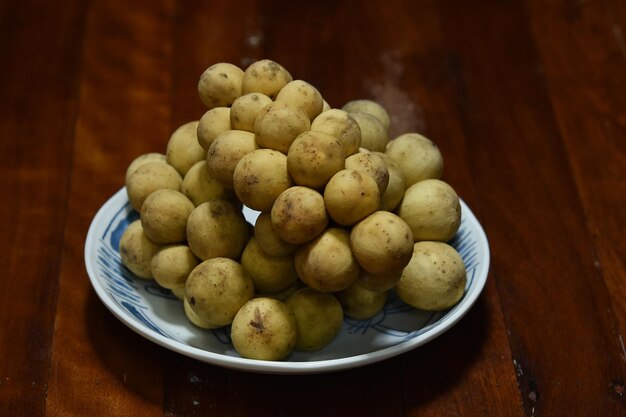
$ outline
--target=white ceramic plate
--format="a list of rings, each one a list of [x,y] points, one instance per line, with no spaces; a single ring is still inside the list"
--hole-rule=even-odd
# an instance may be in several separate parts
[[[85,242],[85,264],[93,287],[104,304],[119,320],[144,337],[166,348],[201,361],[225,367],[255,372],[295,374],[330,372],[374,363],[411,350],[437,337],[458,322],[474,303],[485,285],[490,261],[488,242],[482,227],[465,203],[461,202],[462,222],[458,233],[451,243],[460,253],[466,265],[468,276],[466,289],[462,300],[450,310],[436,313],[419,311],[406,305],[390,290],[389,299],[382,312],[368,320],[360,321],[345,319],[341,332],[330,345],[319,351],[311,353],[295,352],[284,361],[276,362],[245,359],[237,353],[230,342],[228,328],[208,331],[196,327],[187,320],[180,301],[154,282],[137,278],[121,264],[118,249],[120,237],[129,223],[138,218],[138,213],[131,208],[124,187],[103,205],[93,220]],[[258,213],[244,208],[245,217],[253,224]]]

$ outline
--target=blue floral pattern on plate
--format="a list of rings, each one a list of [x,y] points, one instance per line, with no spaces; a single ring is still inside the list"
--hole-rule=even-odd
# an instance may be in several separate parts
[[[181,302],[171,292],[160,287],[152,280],[136,278],[121,262],[118,250],[121,237],[127,226],[139,217],[128,202],[125,189],[121,189],[100,210],[92,223],[85,245],[85,261],[92,285],[103,302],[112,313],[135,331],[163,346],[195,358],[218,365],[261,372],[286,373],[324,372],[358,366],[384,359],[406,351],[426,342],[446,330],[460,319],[475,301],[485,284],[489,263],[489,252],[486,237],[479,223],[466,205],[462,202],[463,218],[459,231],[450,243],[458,250],[466,266],[468,278],[463,300],[449,310],[440,312],[426,312],[417,310],[405,304],[391,290],[384,310],[370,320],[354,320],[346,318],[340,335],[326,348],[314,353],[295,352],[284,362],[253,361],[241,358],[231,345],[228,327],[207,332],[194,326],[185,318]],[[244,215],[252,224],[256,220],[257,213],[244,208]]]

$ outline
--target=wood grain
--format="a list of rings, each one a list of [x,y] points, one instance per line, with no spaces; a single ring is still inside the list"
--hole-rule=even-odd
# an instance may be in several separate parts
[[[75,144],[72,150],[73,165],[64,248],[62,260],[46,415],[55,416],[77,415],[146,416],[162,415],[163,391],[162,362],[169,358],[162,350],[125,327],[108,312],[90,287],[83,260],[83,246],[90,222],[100,205],[123,185],[125,169],[132,159],[146,152],[163,151],[169,135],[170,72],[154,70],[158,68],[169,68],[172,54],[171,43],[152,34],[172,33],[173,5],[165,1],[157,7],[150,2],[93,1],[86,23],[83,52],[83,65]]]
[[[622,227],[626,221],[626,183],[620,178],[626,164],[626,150],[623,139],[626,129],[626,81],[622,76],[626,68],[626,45],[622,31],[626,18],[626,10],[622,5],[620,22],[620,3],[591,2],[577,5],[557,2],[548,8],[534,2],[528,2],[529,13],[533,16],[531,28],[540,54],[558,127],[567,149],[583,149],[585,152],[568,152],[569,161],[584,212],[584,221],[589,232],[589,243],[593,250],[595,266],[609,293],[612,308],[620,328],[612,330],[612,344],[623,350],[623,336],[626,332],[626,246],[621,236]]]
[[[605,286],[595,267],[588,243],[588,233],[563,143],[558,131],[542,75],[536,68],[538,58],[521,6],[511,3],[485,2],[479,7],[461,7],[455,2],[441,4],[446,20],[449,45],[458,52],[463,68],[465,94],[461,103],[461,116],[469,139],[473,144],[470,157],[479,164],[472,168],[475,180],[483,189],[479,203],[482,212],[490,213],[483,219],[492,245],[503,252],[494,251],[493,268],[499,289],[525,407],[527,414],[620,415],[625,404],[609,389],[612,381],[624,374],[624,364],[611,334],[616,324]],[[493,61],[499,65],[484,65]]]
[[[0,299],[0,416],[249,416],[625,416],[626,245],[621,237],[626,221],[626,147],[626,2],[615,0],[488,0],[481,2],[402,0],[386,2],[339,1],[171,0],[126,2],[121,0],[60,1],[48,4],[29,0],[0,0],[0,218],[2,287]],[[468,314],[449,331],[412,352],[362,368],[320,375],[284,376],[240,372],[202,363],[157,346],[128,329],[106,309],[89,284],[83,259],[83,247],[89,224],[100,206],[123,185],[125,169],[135,157],[148,152],[163,152],[173,129],[205,113],[196,92],[199,75],[214,62],[231,62],[243,68],[262,57],[284,64],[294,78],[312,82],[334,108],[359,97],[383,103],[392,117],[391,137],[414,130],[436,141],[445,158],[444,180],[450,183],[478,217],[489,237],[492,261],[486,289]]]
[[[3,272],[0,308],[0,416],[37,416],[44,415],[53,328],[55,320],[54,310],[58,292],[58,276],[67,211],[68,190],[76,109],[84,12],[81,2],[66,2],[63,8],[31,1],[3,3],[0,9],[0,165],[0,193],[3,201],[0,205],[0,222],[1,246],[0,268]]]

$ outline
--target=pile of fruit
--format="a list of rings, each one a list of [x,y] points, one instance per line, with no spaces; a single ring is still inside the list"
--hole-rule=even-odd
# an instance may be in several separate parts
[[[188,122],[174,131],[164,153],[149,153],[135,158],[126,171],[126,188],[131,206],[140,213],[140,219],[129,225],[121,238],[119,250],[123,264],[139,278],[152,279],[181,299],[184,312],[192,324],[206,330],[229,326],[234,347],[245,358],[281,361],[294,350],[315,351],[329,344],[340,331],[344,315],[357,320],[373,317],[383,308],[389,291],[394,291],[405,303],[422,310],[443,310],[455,305],[462,297],[466,281],[465,266],[457,251],[447,243],[457,232],[461,218],[460,201],[453,187],[441,180],[444,160],[435,143],[417,133],[405,133],[389,141],[390,116],[381,104],[365,99],[349,101],[341,108],[331,108],[314,85],[295,79],[279,64],[268,59],[255,62],[244,70],[226,62],[210,66],[199,78],[198,93],[207,110],[198,121]],[[249,224],[241,213],[244,205],[261,213],[254,225]]]

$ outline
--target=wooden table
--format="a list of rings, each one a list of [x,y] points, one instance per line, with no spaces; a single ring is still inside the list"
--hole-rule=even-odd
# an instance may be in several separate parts
[[[626,3],[618,0],[555,1],[392,1],[380,2],[189,1],[67,0],[53,2],[2,0],[0,6],[0,159],[1,178],[0,407],[0,416],[245,416],[626,416],[626,260],[626,17]],[[415,130],[436,141],[446,160],[444,177],[476,213],[489,238],[493,260],[486,288],[472,310],[450,331],[418,349],[374,365],[336,373],[307,376],[272,376],[228,370],[192,360],[157,346],[129,330],[106,309],[90,286],[82,256],[87,229],[98,208],[123,185],[125,169],[131,160],[144,152],[163,151],[172,129],[204,113],[195,88],[201,71],[215,62],[230,62],[243,67],[261,58],[271,58],[287,67],[293,76],[315,84],[328,102],[337,107],[354,98],[376,99],[392,113],[391,136]]]

